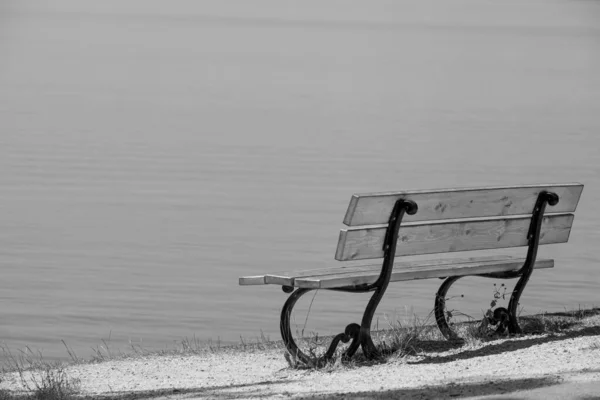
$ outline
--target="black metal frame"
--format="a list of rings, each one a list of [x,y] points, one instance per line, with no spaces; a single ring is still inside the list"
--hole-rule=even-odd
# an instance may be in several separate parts
[[[478,275],[477,276],[500,279],[508,279],[520,277],[512,293],[507,309],[503,308],[498,308],[495,313],[494,318],[499,324],[498,331],[503,331],[506,327],[511,334],[521,333],[521,329],[518,323],[517,309],[521,295],[533,271],[537,255],[541,230],[541,226],[543,219],[546,205],[555,206],[559,201],[559,196],[553,192],[542,191],[538,196],[533,211],[527,238],[528,240],[528,249],[526,259],[523,266],[519,270],[500,273],[494,273]],[[449,340],[460,340],[459,336],[451,329],[447,322],[445,312],[445,305],[447,293],[450,288],[461,276],[453,276],[447,278],[440,287],[436,295],[434,310],[437,324],[444,337]]]
[[[370,329],[374,314],[388,286],[391,276],[395,257],[399,231],[404,214],[414,215],[418,210],[417,204],[411,200],[399,199],[395,204],[390,216],[383,247],[384,257],[381,272],[375,283],[358,286],[335,288],[329,290],[349,292],[354,293],[375,292],[369,301],[366,308],[360,325],[353,323],[348,325],[344,332],[335,336],[325,354],[319,358],[318,363],[330,360],[340,342],[346,343],[353,340],[343,354],[343,358],[349,358],[353,356],[360,346],[365,356],[370,359],[376,358],[381,355],[379,351],[375,346],[371,338]],[[295,290],[288,286],[282,286],[283,291],[287,293],[293,292],[285,303],[281,312],[280,329],[283,340],[289,353],[293,355],[306,364],[314,362],[312,358],[303,353],[296,344],[293,338],[291,328],[291,314],[294,306],[300,297],[314,289],[306,289],[302,288]]]

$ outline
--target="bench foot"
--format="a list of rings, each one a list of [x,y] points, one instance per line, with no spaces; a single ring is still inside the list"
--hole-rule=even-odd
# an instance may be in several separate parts
[[[370,327],[374,313],[381,299],[385,288],[378,288],[371,298],[364,313],[361,325],[354,323],[347,325],[343,333],[338,334],[334,337],[327,350],[323,355],[317,358],[313,355],[309,356],[300,350],[293,338],[291,326],[291,315],[293,308],[300,297],[314,289],[309,289],[301,288],[293,292],[285,303],[281,312],[280,329],[283,340],[289,353],[294,356],[307,365],[322,365],[332,359],[340,342],[345,343],[352,341],[345,351],[342,354],[342,359],[346,360],[351,358],[355,354],[360,346],[366,358],[370,359],[379,358],[381,354],[374,344],[371,337]],[[348,288],[341,291],[354,292],[359,292],[370,291],[370,289]]]
[[[490,315],[486,315],[487,323],[496,327],[496,333],[503,334],[507,331],[511,334],[518,334],[523,332],[518,322],[517,309],[520,297],[531,274],[531,270],[530,272],[522,275],[512,272],[496,274],[477,275],[481,277],[501,279],[520,278],[512,292],[510,300],[507,308],[501,307],[496,308]],[[447,340],[454,341],[463,341],[452,329],[448,324],[446,317],[445,305],[447,293],[450,287],[463,276],[454,276],[446,279],[439,289],[436,295],[434,310],[436,322],[442,334]]]
[[[461,276],[454,276],[446,279],[440,287],[436,295],[434,307],[434,311],[436,322],[441,333],[447,340],[454,341],[458,341],[462,340],[450,327],[447,322],[445,311],[445,306],[447,293],[450,288]]]
[[[506,312],[508,316],[507,328],[511,334],[518,334],[523,332],[518,322],[518,311],[517,309],[519,302],[520,297],[532,273],[532,268],[523,273],[512,292],[510,300]]]
[[[463,339],[451,328],[447,322],[445,305],[447,293],[450,288],[461,276],[454,276],[446,279],[439,289],[436,295],[434,310],[436,322],[440,331],[445,338],[450,341],[463,341]],[[496,308],[490,315],[486,315],[487,324],[496,327],[496,333],[503,334],[508,330],[511,334],[520,332],[515,310],[511,313],[511,309],[512,300],[515,296],[515,290],[511,298],[511,302],[508,309],[501,307]],[[494,275],[490,276],[483,275],[482,277],[495,278],[508,278],[505,276],[498,276]]]
[[[280,326],[281,335],[287,350],[291,354],[307,365],[311,365],[315,364],[318,366],[322,365],[332,359],[337,348],[340,342],[347,343],[352,340],[351,344],[342,355],[342,359],[347,359],[353,356],[360,344],[359,341],[361,330],[360,326],[354,323],[347,326],[344,332],[339,334],[334,337],[325,354],[317,358],[307,355],[299,349],[293,338],[291,327],[291,314],[294,306],[300,297],[314,289],[298,289],[292,293],[284,305],[281,313]]]

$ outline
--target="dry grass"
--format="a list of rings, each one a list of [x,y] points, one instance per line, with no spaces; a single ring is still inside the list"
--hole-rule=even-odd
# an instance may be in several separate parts
[[[12,354],[10,350],[5,347],[2,348],[6,361],[6,365],[3,369],[3,375],[7,372],[15,372],[23,391],[17,393],[8,391],[0,391],[0,399],[47,400],[72,400],[76,398],[79,393],[79,382],[69,377],[65,370],[65,366],[61,363],[53,362],[49,362],[44,359],[41,353],[35,353],[28,348],[23,349],[16,355]]]

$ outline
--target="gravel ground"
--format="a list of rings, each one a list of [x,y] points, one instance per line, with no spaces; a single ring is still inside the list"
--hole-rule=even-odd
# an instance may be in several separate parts
[[[435,350],[424,350],[414,356],[392,359],[385,363],[377,364],[338,365],[326,370],[301,370],[289,368],[280,350],[255,351],[229,350],[201,355],[161,356],[149,356],[91,364],[79,364],[66,367],[67,376],[79,380],[82,393],[94,397],[137,399],[288,398],[392,398],[415,399],[442,398],[474,398],[478,396],[506,394],[572,382],[600,382],[600,320],[598,316],[576,330],[556,335],[527,336],[493,341],[474,346],[437,345]],[[20,390],[19,377],[13,373],[3,375],[0,389]]]

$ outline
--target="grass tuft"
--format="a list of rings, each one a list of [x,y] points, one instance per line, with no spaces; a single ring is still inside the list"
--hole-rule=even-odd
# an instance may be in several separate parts
[[[299,348],[303,349],[303,353],[307,355],[308,360],[304,361],[299,358],[297,354],[294,354],[285,349],[283,353],[284,357],[290,368],[297,369],[321,369],[326,371],[330,371],[341,366],[341,360],[342,352],[338,349],[331,359],[325,359],[323,356],[332,338],[327,336],[324,337],[314,332],[310,332],[307,336],[303,336],[304,328],[301,333],[297,333],[299,337],[296,341]]]
[[[18,355],[13,355],[8,348],[2,347],[6,360],[6,366],[3,371],[16,373],[17,378],[24,392],[19,394],[5,390],[0,392],[0,399],[46,400],[72,400],[76,399],[79,393],[79,381],[68,376],[62,363],[55,362],[51,363],[43,359],[41,353],[35,353],[28,347],[20,351]]]
[[[409,355],[413,355],[417,353],[417,346],[419,341],[438,339],[442,335],[437,335],[430,323],[433,311],[428,316],[422,319],[415,315],[407,322],[403,322],[399,319],[392,321],[386,318],[388,328],[380,331],[376,331],[373,335],[373,339],[379,343],[378,350],[386,357],[392,356],[396,358],[402,358]]]

